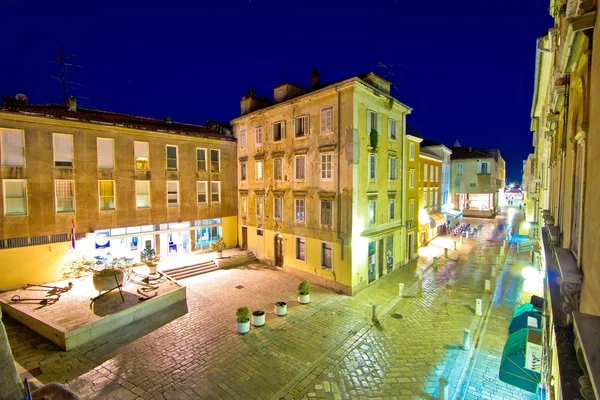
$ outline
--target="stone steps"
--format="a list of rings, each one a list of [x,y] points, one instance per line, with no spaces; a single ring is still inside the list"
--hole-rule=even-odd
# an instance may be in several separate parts
[[[174,268],[161,271],[164,273],[177,280],[185,279],[202,274],[214,271],[220,269],[215,263],[211,260],[204,262],[200,263],[182,267]]]

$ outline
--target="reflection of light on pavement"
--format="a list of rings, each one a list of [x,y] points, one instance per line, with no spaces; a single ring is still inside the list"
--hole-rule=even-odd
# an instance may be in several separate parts
[[[516,210],[513,208],[509,208],[508,211],[508,220],[509,222],[513,220],[516,214]]]

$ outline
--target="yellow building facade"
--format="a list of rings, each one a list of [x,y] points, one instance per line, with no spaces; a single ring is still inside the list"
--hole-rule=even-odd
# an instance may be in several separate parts
[[[235,164],[235,138],[204,127],[79,108],[72,98],[70,105],[4,104],[0,106],[1,174],[2,211],[0,217],[0,288],[10,288],[29,283],[49,282],[61,279],[61,268],[67,261],[84,256],[91,258],[96,255],[139,259],[139,252],[148,246],[154,248],[163,260],[201,250],[208,250],[211,241],[219,235],[230,245],[237,244],[237,192]],[[73,235],[76,248],[71,248]]]
[[[427,243],[441,233],[441,228],[445,223],[445,218],[441,213],[441,191],[442,181],[441,177],[442,167],[442,158],[431,153],[426,152],[424,148],[421,148],[419,154],[420,173],[419,188],[419,196],[420,200],[418,217],[419,221],[419,230],[418,245],[421,246]]]
[[[423,139],[419,137],[407,134],[406,137],[407,149],[406,168],[404,177],[406,198],[404,213],[406,222],[407,236],[406,242],[408,259],[411,260],[418,256],[419,238],[419,211],[422,207],[421,200],[422,191],[421,182],[420,145]]]
[[[405,120],[411,109],[389,95],[390,83],[372,73],[354,77],[329,85],[320,85],[318,74],[312,72],[310,88],[288,83],[275,87],[273,103],[251,91],[244,96],[241,103],[242,116],[233,120],[234,133],[238,140],[239,232],[240,246],[249,249],[260,259],[327,287],[350,294],[356,293],[386,274],[406,263],[405,228],[402,220],[403,196],[401,181],[404,152]]]

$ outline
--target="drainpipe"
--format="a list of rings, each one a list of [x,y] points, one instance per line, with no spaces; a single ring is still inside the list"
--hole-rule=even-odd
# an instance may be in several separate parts
[[[341,244],[341,260],[344,261],[344,240],[341,235],[341,197],[340,186],[341,178],[340,174],[341,168],[341,94],[338,86],[336,86],[336,90],[338,99],[338,109],[337,116],[338,114],[337,129],[337,195],[337,208],[338,212],[337,221],[337,238]]]
[[[401,219],[402,225],[401,232],[404,232],[404,238],[400,237],[406,247],[407,241],[407,237],[408,233],[406,227],[406,214],[404,204],[405,204],[405,200],[407,184],[407,176],[405,176],[404,165],[405,165],[404,160],[406,156],[405,151],[406,147],[404,146],[406,138],[406,113],[402,113],[402,118],[401,147],[400,170],[398,176],[402,177],[400,186],[401,190],[400,201]],[[408,248],[405,248],[404,251],[405,256],[402,261],[402,264],[409,257],[410,253]]]

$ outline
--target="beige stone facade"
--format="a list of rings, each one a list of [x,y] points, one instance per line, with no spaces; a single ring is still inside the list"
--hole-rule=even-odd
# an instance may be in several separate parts
[[[10,287],[28,282],[49,281],[60,277],[60,269],[65,257],[73,257],[103,251],[114,257],[124,256],[138,259],[141,250],[149,243],[163,258],[206,248],[208,243],[202,235],[220,233],[230,245],[237,242],[236,229],[237,195],[235,161],[235,139],[231,136],[221,135],[206,128],[173,123],[170,133],[167,122],[145,119],[129,127],[119,123],[91,122],[86,119],[108,117],[121,121],[128,116],[82,109],[69,112],[62,106],[52,107],[20,105],[8,105],[0,110],[0,133],[2,137],[2,212],[0,218],[0,256],[3,260],[0,287]],[[73,224],[76,238],[75,250],[70,249]],[[145,120],[157,124],[156,130],[143,125]],[[7,260],[22,259],[20,265],[10,265]],[[199,163],[199,153],[206,158]],[[49,264],[44,265],[47,255]]]
[[[388,95],[390,83],[372,73],[323,86],[314,82],[310,90],[290,83],[274,88],[273,104],[250,91],[241,101],[242,116],[232,121],[238,142],[239,229],[240,245],[253,251],[257,257],[298,275],[307,277],[321,284],[350,294],[358,292],[369,284],[407,262],[403,213],[404,191],[402,186],[405,128],[405,118],[411,109]]]

